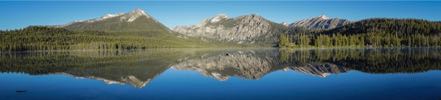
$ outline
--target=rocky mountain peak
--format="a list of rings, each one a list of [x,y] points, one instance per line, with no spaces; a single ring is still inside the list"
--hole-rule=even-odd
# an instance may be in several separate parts
[[[104,20],[117,17],[120,17],[120,21],[131,22],[138,18],[138,17],[143,16],[148,17],[146,18],[151,18],[150,16],[141,9],[137,8],[139,9],[136,9],[130,12],[126,13],[109,14],[107,14],[101,17],[87,20],[78,20],[73,22],[73,23],[77,22],[84,22],[91,23]],[[66,26],[72,24],[72,23],[68,23],[70,24],[64,25]]]
[[[327,19],[331,19],[330,18],[324,15],[322,15],[318,17],[317,18],[325,20]]]
[[[220,21],[224,19],[228,19],[228,16],[225,14],[219,14],[209,19],[210,24],[211,23],[215,23]]]
[[[240,44],[244,43],[251,44],[257,42],[261,42],[272,43],[275,41],[274,37],[276,37],[278,33],[281,33],[282,28],[284,28],[287,26],[279,25],[276,23],[272,22],[262,17],[255,14],[249,14],[251,15],[246,15],[233,18],[229,18],[225,15],[218,15],[207,19],[198,24],[190,26],[178,26],[174,28],[174,31],[183,35],[193,37],[198,37],[206,39],[211,39],[223,41],[229,41],[236,42]]]
[[[121,19],[122,20],[124,20],[128,22],[131,22],[135,20],[139,17],[144,16],[148,18],[150,18],[150,16],[144,12],[144,10],[138,8],[124,15]]]
[[[68,24],[64,26],[66,28],[72,30],[80,30],[85,31],[83,30],[95,31],[116,32],[122,32],[120,31],[129,32],[149,32],[156,31],[165,32],[167,33],[171,31],[165,26],[146,13],[144,10],[140,9],[135,9],[131,11],[126,13],[114,14],[108,14],[102,17],[88,20],[84,21],[79,21]]]
[[[296,22],[289,25],[289,27],[293,28],[298,27],[303,27],[309,29],[314,29],[323,30],[332,29],[338,27],[340,27],[347,24],[352,23],[348,20],[344,19],[332,18],[330,18],[324,15],[320,15],[322,16],[315,17],[308,19],[301,20]]]
[[[254,21],[262,21],[265,19],[263,17],[255,14],[249,14],[251,15],[246,15],[238,17],[238,19],[243,20],[245,20],[249,22]]]
[[[289,24],[285,22],[282,22],[281,24],[287,27],[288,25],[289,27]]]
[[[131,12],[131,13],[138,14],[142,14],[146,15],[146,13],[144,12],[145,11],[139,8],[136,8],[136,9]]]
[[[143,10],[138,8],[128,13],[129,15],[136,16],[142,16],[143,15],[147,17],[151,17]]]

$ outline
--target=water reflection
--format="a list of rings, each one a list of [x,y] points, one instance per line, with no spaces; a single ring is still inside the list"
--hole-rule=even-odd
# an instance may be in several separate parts
[[[103,81],[107,84],[129,84],[139,88],[144,87],[153,79],[168,69],[173,68],[179,70],[187,70],[199,72],[201,74],[222,81],[228,80],[231,77],[238,77],[244,79],[255,80],[259,79],[272,72],[280,70],[299,72],[318,77],[326,77],[333,74],[344,73],[353,70],[374,74],[379,73],[407,73],[422,72],[432,70],[439,70],[441,67],[441,49],[433,48],[403,48],[399,49],[334,49],[312,50],[296,50],[274,49],[239,49],[235,50],[201,49],[159,49],[140,51],[79,51],[35,52],[7,53],[0,53],[0,72],[24,73],[34,75],[56,74],[61,73],[83,78],[89,78]]]

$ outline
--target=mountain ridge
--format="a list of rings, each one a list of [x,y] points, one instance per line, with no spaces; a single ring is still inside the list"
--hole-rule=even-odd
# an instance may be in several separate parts
[[[302,27],[313,30],[327,30],[339,27],[352,23],[351,21],[345,19],[333,18],[328,17],[324,15],[322,15],[320,16],[307,19],[300,20],[290,24],[289,26],[290,28],[297,27]]]
[[[141,9],[136,9],[127,13],[109,14],[97,18],[70,23],[63,26],[42,26],[13,30],[0,31],[1,38],[0,49],[9,51],[22,50],[82,49],[135,49],[158,48],[193,47],[303,47],[325,47],[346,46],[365,47],[404,46],[437,46],[441,45],[439,41],[441,26],[439,21],[432,21],[413,19],[377,19],[373,18],[353,22],[345,19],[331,18],[324,15],[294,22],[288,25],[285,23],[277,23],[255,14],[244,15],[231,18],[224,14],[220,14],[206,19],[195,25],[187,26],[177,26],[172,30]],[[376,33],[374,34],[364,34],[366,33]]]
[[[94,31],[115,32],[131,32],[158,33],[171,33],[171,30],[167,27],[158,21],[141,9],[136,9],[132,11],[127,13],[113,14],[107,14],[104,16],[97,18],[81,21],[79,21],[73,22],[63,26],[63,28],[76,31]]]
[[[257,42],[269,43],[273,43],[277,41],[277,34],[279,34],[286,30],[286,27],[280,24],[271,21],[266,19],[261,16],[254,14],[246,15],[230,18],[225,15],[218,15],[208,18],[204,20],[198,24],[190,26],[178,26],[173,29],[176,32],[181,34],[185,36],[205,38],[210,39],[214,39],[220,41],[229,41],[235,42],[240,44],[244,43],[245,44],[253,44]]]

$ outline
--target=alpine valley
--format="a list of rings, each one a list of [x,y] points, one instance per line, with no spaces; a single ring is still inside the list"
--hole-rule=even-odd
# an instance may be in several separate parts
[[[346,19],[334,18],[330,18],[324,15],[308,19],[301,20],[290,24],[273,22],[261,16],[254,14],[240,16],[231,18],[223,14],[220,14],[206,19],[195,25],[187,26],[178,26],[172,29],[167,27],[150,15],[141,9],[136,9],[130,12],[118,14],[108,14],[98,18],[80,21],[76,21],[65,25],[47,26],[31,26],[21,29],[0,31],[0,50],[5,51],[46,50],[78,50],[93,49],[116,50],[141,49],[154,48],[214,48],[225,47],[234,48],[257,47],[305,48],[344,47],[394,47],[403,46],[410,47],[433,46],[441,46],[441,23],[433,21],[418,19],[371,18],[358,21],[351,21]]]

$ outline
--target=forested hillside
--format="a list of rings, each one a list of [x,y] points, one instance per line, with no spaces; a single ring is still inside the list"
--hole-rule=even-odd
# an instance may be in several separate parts
[[[281,39],[279,43],[280,47],[366,47],[388,47],[409,46],[413,47],[434,46],[441,46],[441,24],[437,22],[432,22],[424,20],[412,19],[394,19],[378,18],[376,19],[369,19],[363,20],[330,30],[311,32],[301,32],[281,35],[280,37]]]
[[[236,46],[236,47],[240,45],[233,45],[226,43],[212,43],[195,39],[183,39],[171,34],[158,34],[142,35],[134,33],[129,34],[116,32],[109,33],[105,32],[95,31],[71,31],[63,28],[59,28],[38,26],[32,26],[25,28],[16,30],[0,31],[0,50],[5,51],[12,51],[35,50],[66,50],[89,49],[136,49],[159,48],[184,48],[197,47]]]

